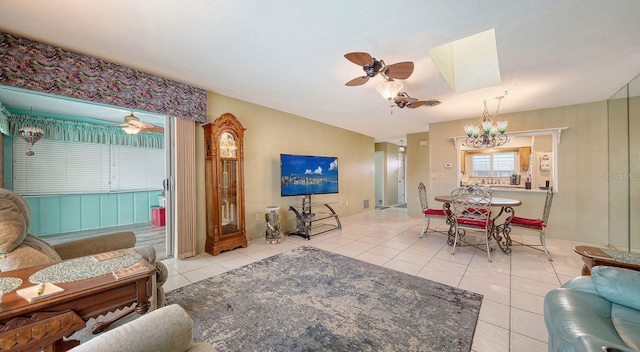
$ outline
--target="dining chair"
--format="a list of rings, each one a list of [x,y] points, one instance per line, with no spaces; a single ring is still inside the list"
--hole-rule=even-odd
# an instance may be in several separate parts
[[[507,219],[507,223],[510,220],[510,228],[523,228],[538,231],[541,244],[540,244],[549,261],[553,261],[546,247],[545,240],[545,230],[547,226],[554,194],[552,186],[547,191],[542,217],[542,219],[536,218],[514,217]],[[533,248],[531,244],[526,246]]]
[[[421,181],[418,186],[418,190],[421,206],[421,211],[424,216],[423,223],[423,227],[419,238],[425,236],[428,231],[442,233],[441,231],[433,230],[434,229],[429,230],[431,218],[435,218],[446,219],[447,215],[443,209],[436,209],[428,207],[428,199],[425,185]]]
[[[481,185],[475,184],[458,188],[452,191],[451,209],[455,218],[453,223],[455,236],[451,255],[455,254],[455,248],[458,243],[461,242],[461,238],[465,236],[466,230],[477,231],[482,233],[486,243],[486,251],[488,256],[488,260],[491,261],[491,257],[490,253],[491,249],[489,245],[492,225],[491,210],[492,194],[488,187],[484,187]]]

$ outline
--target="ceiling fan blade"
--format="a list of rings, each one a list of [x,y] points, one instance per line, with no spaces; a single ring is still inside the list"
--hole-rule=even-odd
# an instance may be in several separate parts
[[[367,76],[362,76],[351,80],[344,85],[349,86],[357,86],[365,84],[369,79],[369,77]]]
[[[368,65],[373,65],[373,59],[370,54],[363,52],[351,52],[353,53],[348,53],[344,55],[345,58],[350,61],[356,64],[361,66]]]
[[[426,101],[414,101],[416,102],[411,102],[406,106],[413,109],[414,108],[416,108],[422,106],[426,104]]]
[[[148,132],[162,134],[164,134],[164,128],[160,126],[154,125],[150,125],[150,127],[146,127],[142,129],[146,132]]]
[[[138,128],[142,129],[145,128],[152,127],[153,125],[149,123],[137,120],[130,120],[129,122],[128,120],[128,125]]]
[[[414,69],[414,62],[401,62],[393,64],[387,66],[388,70],[386,74],[387,77],[395,79],[407,79],[412,73]]]

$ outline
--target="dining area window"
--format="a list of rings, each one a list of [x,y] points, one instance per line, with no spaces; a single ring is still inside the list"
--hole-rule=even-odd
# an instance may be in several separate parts
[[[505,152],[501,151],[500,152],[488,153],[469,153],[469,159],[470,173],[471,177],[503,178],[508,178],[516,169],[516,162],[518,153],[514,151]]]

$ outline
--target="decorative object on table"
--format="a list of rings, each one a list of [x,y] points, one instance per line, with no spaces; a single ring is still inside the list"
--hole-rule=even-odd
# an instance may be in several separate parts
[[[25,153],[27,156],[31,156],[35,155],[32,149],[35,143],[41,139],[45,135],[42,129],[38,127],[26,126],[19,129],[19,134],[21,137],[28,145],[27,150]]]
[[[505,133],[507,129],[508,121],[498,121],[496,126],[491,119],[498,115],[500,103],[504,96],[497,96],[498,104],[495,112],[492,116],[489,112],[486,99],[484,102],[483,118],[479,126],[477,125],[465,125],[464,128],[467,137],[465,141],[464,146],[475,148],[493,148],[503,145],[509,141],[509,139]]]
[[[244,158],[243,138],[245,129],[237,118],[229,113],[224,113],[213,122],[204,125],[205,163],[205,189],[207,226],[206,231],[205,252],[217,256],[221,251],[232,250],[239,247],[248,247],[245,223]]]
[[[280,243],[282,236],[280,229],[280,221],[278,212],[280,208],[277,206],[267,206],[265,216],[265,235],[267,244],[276,244]]]
[[[120,256],[99,261],[90,256],[72,259],[49,266],[33,274],[29,279],[30,282],[35,283],[45,282],[62,283],[82,280],[110,273],[117,270],[129,267],[133,265],[142,259],[141,255],[133,251]]]
[[[3,295],[7,294],[12,291],[19,287],[22,283],[22,281],[20,278],[8,277],[1,277],[0,280],[0,303]]]
[[[168,304],[180,304],[194,320],[194,340],[206,340],[219,351],[277,350],[282,351],[470,351],[482,299],[482,295],[425,279],[312,247],[300,247],[169,292],[166,297]]]
[[[32,302],[51,296],[55,294],[62,293],[64,289],[54,284],[50,283],[42,283],[25,288],[16,291],[18,295],[30,302]]]

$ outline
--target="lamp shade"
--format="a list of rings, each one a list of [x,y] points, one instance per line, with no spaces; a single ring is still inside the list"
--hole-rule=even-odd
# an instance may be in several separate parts
[[[130,126],[126,126],[128,127],[124,127],[123,130],[125,133],[133,135],[137,134],[141,132],[141,129],[136,127]]]
[[[394,81],[386,81],[378,85],[376,89],[385,99],[390,100],[394,99],[397,95],[399,91],[404,87],[401,83]]]

